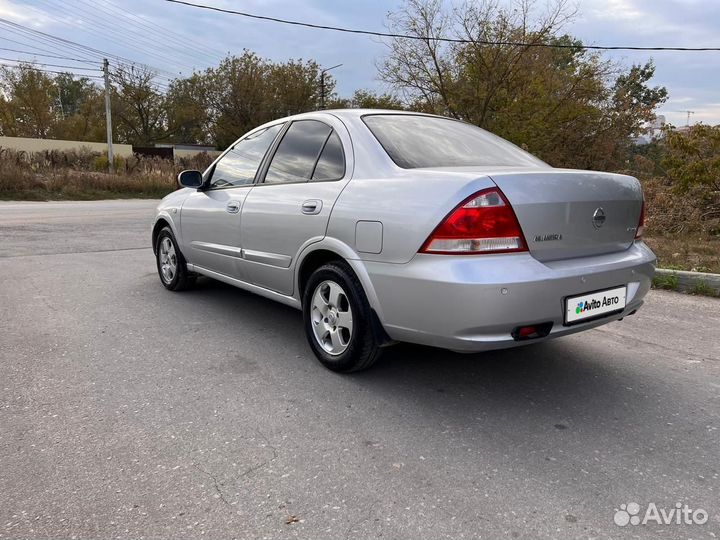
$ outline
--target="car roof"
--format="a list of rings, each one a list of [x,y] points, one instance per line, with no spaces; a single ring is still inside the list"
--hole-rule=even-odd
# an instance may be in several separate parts
[[[389,109],[372,109],[350,108],[344,109],[326,109],[302,113],[275,120],[274,121],[299,119],[305,117],[326,114],[330,114],[341,119],[348,118],[358,118],[366,115],[377,114],[409,115],[445,118],[440,116],[420,112]]]

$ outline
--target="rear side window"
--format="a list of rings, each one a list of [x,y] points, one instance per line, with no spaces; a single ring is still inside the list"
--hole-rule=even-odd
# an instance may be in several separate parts
[[[394,162],[402,168],[410,168],[464,166],[482,166],[547,167],[545,163],[511,143],[478,127],[458,121],[444,118],[418,115],[381,114],[363,116],[364,122]]]
[[[307,181],[312,177],[315,166],[328,138],[333,129],[321,122],[312,120],[300,120],[292,123],[278,146],[277,150],[269,166],[265,179],[265,183],[278,183]]]
[[[265,154],[284,124],[278,124],[253,133],[235,144],[216,164],[210,180],[210,188],[216,188],[238,186],[253,183],[258,168]]]
[[[315,181],[336,180],[343,178],[345,173],[345,159],[341,141],[337,134],[333,131],[327,141],[319,158],[311,179]]]

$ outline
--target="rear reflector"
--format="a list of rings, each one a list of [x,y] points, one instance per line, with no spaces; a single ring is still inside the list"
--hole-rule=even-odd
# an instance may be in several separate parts
[[[498,188],[491,188],[479,192],[464,201],[449,214],[433,232],[419,251],[426,253],[445,254],[471,254],[517,252],[527,250],[525,240],[514,212],[502,193]]]
[[[517,341],[521,341],[541,338],[549,335],[553,324],[552,322],[547,322],[538,324],[519,327],[515,328],[511,333],[512,337]]]
[[[518,331],[518,337],[521,338],[527,338],[537,334],[538,330],[536,326],[526,326],[524,327],[520,327]]]

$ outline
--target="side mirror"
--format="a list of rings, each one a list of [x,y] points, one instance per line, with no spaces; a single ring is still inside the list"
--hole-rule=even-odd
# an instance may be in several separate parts
[[[181,187],[195,188],[199,188],[203,185],[204,181],[203,177],[201,172],[197,170],[185,170],[180,172],[178,176],[178,182]]]

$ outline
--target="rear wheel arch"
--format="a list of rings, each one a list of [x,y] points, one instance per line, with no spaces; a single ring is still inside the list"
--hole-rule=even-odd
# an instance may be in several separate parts
[[[383,326],[377,296],[367,273],[361,261],[345,257],[338,252],[342,249],[335,250],[330,247],[324,247],[311,251],[302,258],[297,273],[297,284],[298,298],[302,304],[308,281],[315,271],[325,265],[334,261],[341,263],[357,278],[364,293],[370,305],[372,318],[371,322],[376,339],[381,346],[389,345],[395,342],[388,335]]]
[[[317,249],[307,254],[302,260],[299,267],[297,280],[299,297],[301,300],[304,294],[306,285],[312,273],[320,267],[332,261],[339,261],[346,262],[342,256],[332,250],[326,249]]]

